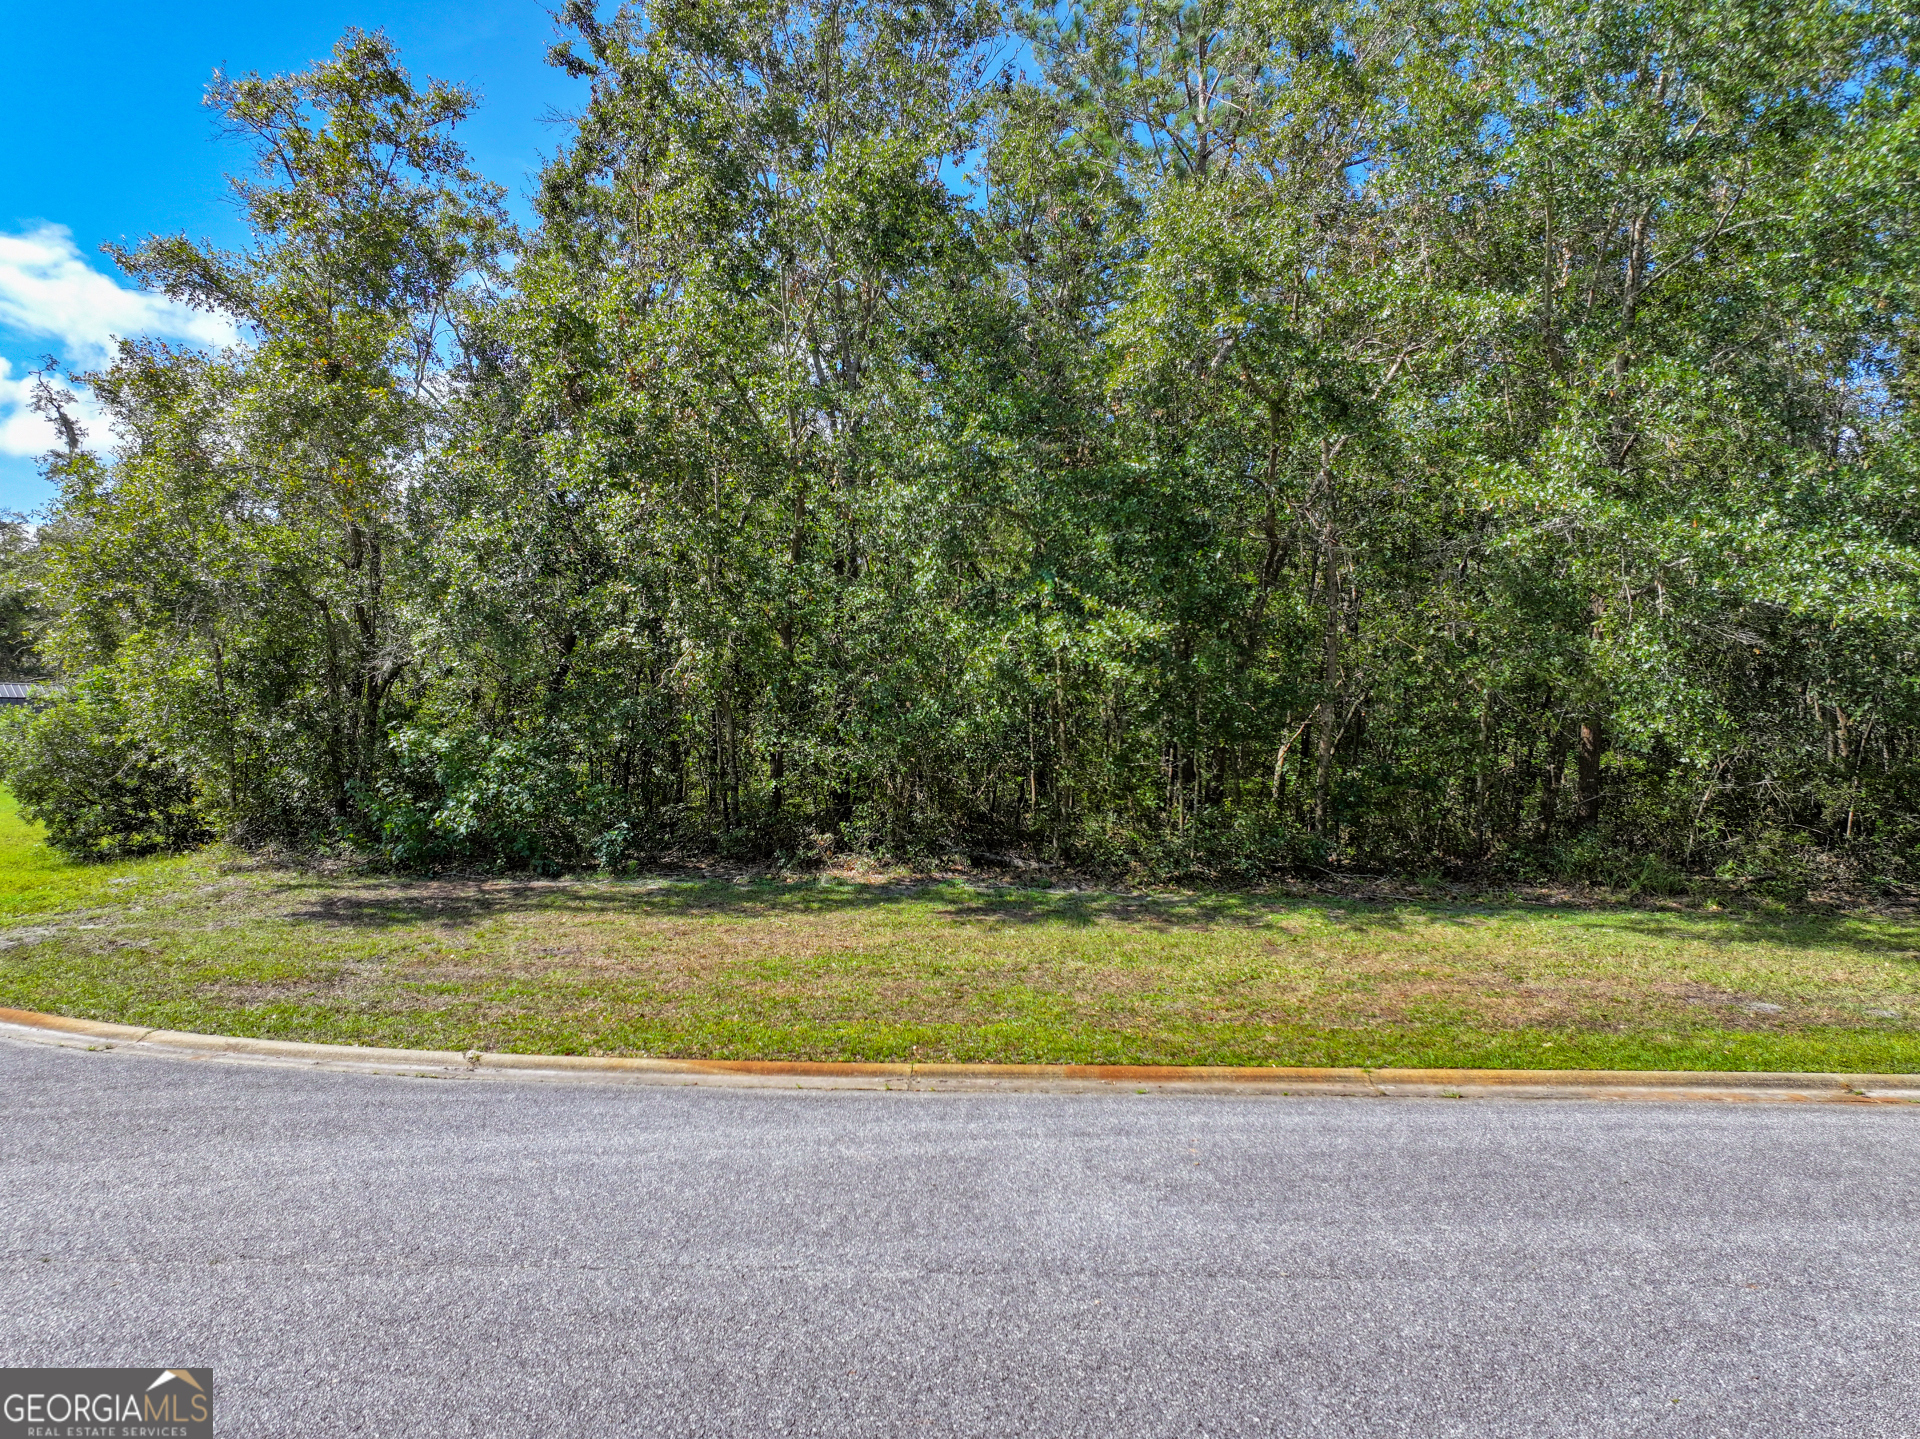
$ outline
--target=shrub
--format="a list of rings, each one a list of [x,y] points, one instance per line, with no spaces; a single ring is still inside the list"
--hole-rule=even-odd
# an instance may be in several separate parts
[[[0,769],[26,817],[46,825],[50,844],[76,858],[114,858],[189,847],[205,841],[210,834],[197,808],[192,782],[175,763],[151,749],[132,732],[126,710],[108,672],[94,671],[40,709],[9,715],[0,730]]]

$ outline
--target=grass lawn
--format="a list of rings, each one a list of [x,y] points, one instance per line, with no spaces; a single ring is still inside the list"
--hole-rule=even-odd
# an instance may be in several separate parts
[[[1920,1072],[1920,923],[1908,918],[1475,902],[1373,902],[1275,892],[1128,893],[933,882],[889,884],[807,879],[392,880],[267,868],[224,851],[108,865],[74,865],[49,851],[7,801],[0,809],[0,1006],[173,1028],[280,1038],[452,1049],[730,1058]]]

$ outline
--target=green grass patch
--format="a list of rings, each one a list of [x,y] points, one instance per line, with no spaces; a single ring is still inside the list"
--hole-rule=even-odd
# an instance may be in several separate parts
[[[1133,893],[1002,888],[955,881],[890,885],[828,880],[416,880],[329,876],[261,865],[225,851],[105,865],[74,864],[51,853],[7,805],[0,825],[0,1005],[139,1024],[277,1038],[459,1050],[771,1059],[1920,1072],[1920,926],[1900,916],[1343,900],[1273,892]]]
[[[129,886],[144,891],[167,888],[180,875],[196,867],[194,857],[170,856],[118,862],[90,863],[69,859],[43,842],[41,828],[22,818],[12,794],[0,788],[0,923],[31,915],[66,911],[101,902],[128,898]]]

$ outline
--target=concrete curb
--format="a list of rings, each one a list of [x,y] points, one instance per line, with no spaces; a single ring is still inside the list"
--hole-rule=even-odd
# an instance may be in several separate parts
[[[1178,1066],[933,1064],[663,1059],[431,1051],[308,1043],[161,1030],[0,1008],[0,1036],[91,1050],[125,1049],[167,1057],[327,1068],[419,1077],[569,1079],[661,1084],[917,1091],[1162,1091],[1261,1094],[1449,1098],[1491,1097],[1920,1104],[1920,1074],[1896,1075],[1666,1071],[1330,1069]]]

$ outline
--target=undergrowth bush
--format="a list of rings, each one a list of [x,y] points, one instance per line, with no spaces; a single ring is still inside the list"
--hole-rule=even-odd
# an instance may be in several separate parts
[[[10,713],[0,725],[0,770],[26,818],[46,825],[49,844],[78,859],[116,858],[190,847],[209,839],[210,832],[196,805],[193,782],[174,761],[145,744],[134,730],[109,674],[96,670],[41,707]]]

